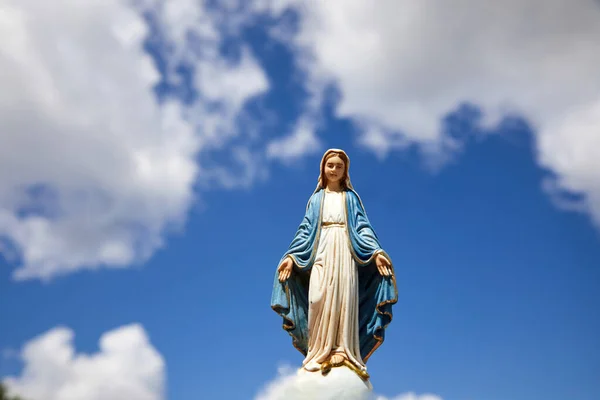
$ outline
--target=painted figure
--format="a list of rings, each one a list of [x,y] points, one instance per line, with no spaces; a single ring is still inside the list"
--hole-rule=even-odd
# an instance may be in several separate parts
[[[303,368],[308,371],[320,371],[325,374],[333,367],[346,365],[364,379],[368,379],[365,365],[368,359],[384,340],[385,329],[392,319],[392,305],[397,302],[397,288],[391,258],[383,251],[378,238],[369,221],[361,200],[351,184],[349,174],[349,158],[343,150],[329,149],[322,158],[317,188],[308,201],[305,215],[288,249],[283,256],[275,275],[271,306],[283,319],[283,327],[292,337],[293,345],[304,355]]]

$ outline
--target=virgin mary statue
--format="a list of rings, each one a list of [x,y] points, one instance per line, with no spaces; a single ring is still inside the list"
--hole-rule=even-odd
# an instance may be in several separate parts
[[[385,329],[392,319],[392,305],[397,302],[397,289],[391,260],[383,249],[375,232],[369,221],[361,200],[351,184],[349,174],[349,158],[343,150],[331,149],[324,153],[321,163],[318,184],[307,205],[305,215],[288,249],[282,257],[275,276],[271,304],[273,310],[283,317],[283,327],[291,336],[294,347],[304,355],[303,368],[308,371],[322,371],[325,375],[332,367],[346,365],[364,379],[368,379],[365,364],[374,351],[383,343]]]

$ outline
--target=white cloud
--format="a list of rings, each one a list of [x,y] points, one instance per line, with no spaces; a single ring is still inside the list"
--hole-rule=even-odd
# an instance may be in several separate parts
[[[451,3],[438,0],[382,0],[374,7],[368,0],[349,0],[341,3],[324,1],[264,0],[256,3],[256,10],[270,9],[275,15],[292,4],[300,14],[300,31],[291,41],[312,83],[334,82],[340,90],[341,98],[335,110],[338,116],[351,118],[364,128],[359,142],[383,156],[390,151],[416,142],[430,155],[451,150],[455,145],[440,128],[440,119],[465,101],[478,105],[484,110],[483,127],[492,127],[504,116],[517,114],[526,117],[536,131],[537,162],[559,175],[554,186],[586,195],[580,203],[600,225],[600,77],[597,71],[600,64],[600,4],[594,0],[511,0],[494,3],[466,0]]]
[[[319,373],[308,373],[304,371],[296,371],[288,366],[279,368],[278,375],[274,380],[266,384],[259,394],[255,396],[255,400],[336,400],[340,399],[349,400],[443,400],[439,396],[431,394],[418,395],[414,393],[406,393],[390,398],[374,394],[370,383],[365,383],[353,372],[346,368],[334,368],[327,376],[323,376]]]
[[[247,148],[242,146],[233,146],[228,149],[232,163],[238,167],[233,169],[226,164],[213,167],[203,175],[203,181],[208,182],[218,182],[223,189],[249,189],[254,182],[268,178],[268,172],[261,157],[254,153]]]
[[[568,111],[561,119],[550,125],[538,135],[538,157],[541,164],[557,173],[556,179],[551,180],[550,192],[557,201],[557,205],[573,210],[589,210],[594,218],[597,225],[600,226],[600,99],[597,103],[578,107]],[[562,196],[563,191],[580,193],[584,193],[588,196],[574,201],[568,201],[569,197]]]
[[[18,394],[25,398],[49,400],[132,400],[164,400],[165,370],[164,360],[150,342],[143,328],[136,323],[115,329],[102,335],[98,352],[93,354],[76,353],[73,344],[74,334],[72,330],[62,327],[55,328],[26,343],[21,354],[24,364],[24,368],[20,376],[6,378],[4,382],[11,393]]]
[[[235,61],[222,55],[221,48],[223,37],[222,28],[227,25],[228,15],[207,6],[206,0],[148,0],[141,9],[152,13],[157,24],[161,38],[167,42],[171,53],[165,56],[166,70],[166,80],[174,84],[181,84],[177,69],[184,65],[193,70],[192,87],[197,93],[198,97],[188,108],[194,125],[202,135],[204,146],[208,148],[223,148],[240,135],[240,121],[246,116],[243,110],[248,101],[268,91],[270,87],[268,77],[247,45],[240,43],[241,49],[239,59]]]
[[[196,72],[195,79],[196,87],[202,90],[203,101],[199,101],[195,106],[195,111],[197,115],[196,121],[205,136],[209,139],[212,146],[221,147],[228,143],[231,138],[239,134],[236,119],[240,114],[246,101],[268,90],[269,84],[266,75],[248,49],[244,46],[239,64],[233,65],[218,55],[207,58],[202,57],[195,60]],[[214,107],[214,102],[220,104],[216,111],[211,111]]]
[[[312,122],[302,119],[296,126],[294,131],[290,134],[273,140],[267,145],[267,156],[271,159],[276,159],[286,164],[288,164],[306,155],[314,153],[320,149],[321,143],[316,134]]]
[[[34,0],[4,0],[0,6],[0,123],[0,251],[19,265],[14,276],[18,279],[49,278],[83,269],[126,267],[144,261],[163,245],[165,232],[182,227],[194,197],[193,186],[201,175],[211,176],[196,163],[200,152],[227,145],[238,133],[238,119],[244,116],[243,107],[248,100],[268,89],[266,76],[250,52],[245,51],[239,63],[229,62],[219,55],[220,35],[215,27],[219,21],[209,14],[200,0],[136,1],[137,10],[120,0],[59,0],[51,3]],[[190,103],[169,95],[160,105],[152,89],[161,76],[143,47],[149,26],[142,17],[141,10],[149,12],[157,23],[160,37],[170,50],[162,55],[167,67],[165,80],[174,85],[182,85],[175,69],[184,63],[196,69],[194,89],[202,95]],[[236,182],[245,187],[261,174],[242,175]],[[187,39],[193,34],[196,41]]]
[[[1,25],[0,87],[0,120],[3,124],[0,139],[0,235],[7,237],[17,249],[23,264],[14,276],[21,279],[36,277],[47,278],[81,268],[93,268],[101,265],[124,266],[146,257],[162,244],[161,234],[168,225],[181,222],[192,200],[192,185],[198,172],[194,159],[200,144],[191,127],[184,119],[180,104],[172,102],[160,108],[151,92],[159,76],[150,59],[140,45],[146,34],[146,25],[139,16],[116,0],[81,2],[63,0],[49,4],[33,0],[3,1],[2,14],[8,23]]]
[[[268,89],[268,82],[264,72],[260,68],[248,49],[244,47],[242,53],[241,59],[238,65],[232,66],[219,57],[214,60],[207,61],[203,59],[199,60],[200,64],[196,75],[197,79],[197,87],[202,87],[202,94],[206,99],[220,101],[223,97],[223,91],[228,93],[227,99],[233,109],[239,110],[245,101],[249,98]]]
[[[364,130],[358,142],[381,156],[417,143],[426,154],[447,153],[459,145],[439,129],[440,118],[466,100],[484,108],[484,125],[491,126],[507,113],[522,114],[535,126],[538,164],[554,172],[557,178],[546,183],[558,206],[590,212],[600,226],[600,76],[596,71],[600,61],[600,6],[592,0],[512,0],[485,6],[474,0],[462,0],[451,5],[439,0],[409,1],[382,0],[375,9],[367,0],[349,0],[340,4],[320,1],[262,0],[252,3],[255,12],[279,13],[291,4],[300,11],[300,33],[280,26],[272,29],[279,38],[292,41],[298,66],[309,76],[305,85],[310,97],[291,135],[268,142],[266,149],[244,146],[258,130],[245,110],[247,103],[269,90],[271,83],[249,47],[242,45],[238,61],[221,55],[222,30],[235,34],[241,25],[255,22],[255,14],[241,13],[250,3],[231,0],[221,5],[226,9],[210,9],[202,0],[92,0],[85,2],[61,0],[48,4],[34,0],[4,0],[0,6],[0,123],[0,252],[17,262],[16,279],[48,278],[82,269],[125,267],[148,259],[163,243],[166,232],[182,227],[194,197],[194,184],[216,184],[226,188],[247,187],[266,176],[266,160],[294,159],[318,150],[321,143],[314,130],[321,124],[325,88],[333,81],[341,92],[336,115],[351,118]],[[150,27],[141,16],[144,9],[161,41],[166,83],[194,94],[186,100],[171,94],[159,105],[152,89],[161,76],[142,45]],[[212,150],[229,152],[231,164],[209,166],[196,162]],[[191,89],[178,71],[182,65],[190,69]],[[561,190],[584,195],[574,200],[560,195]]]
[[[370,395],[370,388],[353,372],[346,368],[334,368],[327,376],[323,376],[319,373],[299,373],[288,367],[283,367],[279,369],[278,376],[274,381],[268,383],[263,389],[255,398],[255,400],[335,400],[339,399],[354,400],[367,400]]]

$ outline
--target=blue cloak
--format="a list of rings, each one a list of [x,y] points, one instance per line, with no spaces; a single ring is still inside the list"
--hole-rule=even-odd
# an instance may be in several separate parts
[[[390,258],[382,249],[378,238],[369,221],[359,196],[354,190],[348,189],[344,192],[349,243],[354,259],[358,265],[359,289],[359,315],[358,319],[361,357],[362,356],[364,363],[383,342],[385,329],[392,319],[392,305],[396,303],[398,296],[395,276],[382,277],[375,264],[375,256],[381,253],[391,262]],[[310,273],[315,257],[321,229],[321,217],[324,195],[323,189],[319,189],[311,197],[308,203],[305,215],[287,251],[279,262],[290,256],[294,262],[294,271],[286,282],[279,282],[277,271],[275,275],[271,302],[271,306],[283,319],[283,328],[291,335],[294,347],[304,355],[307,355],[308,341],[308,293]]]

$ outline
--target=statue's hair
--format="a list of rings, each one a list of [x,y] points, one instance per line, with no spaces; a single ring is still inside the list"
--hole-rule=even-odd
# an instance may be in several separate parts
[[[327,179],[325,173],[325,167],[327,160],[331,158],[336,156],[340,158],[344,163],[344,175],[340,182],[343,190],[353,189],[350,179],[349,172],[350,160],[347,154],[343,150],[339,149],[328,149],[324,154],[321,161],[320,168],[320,173],[316,190],[322,189],[326,188],[327,184]]]

